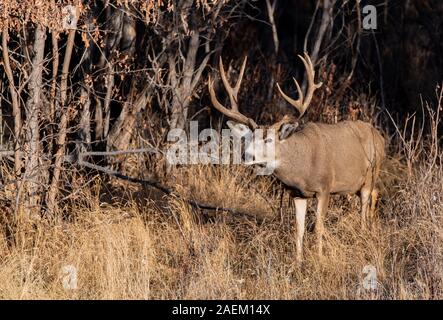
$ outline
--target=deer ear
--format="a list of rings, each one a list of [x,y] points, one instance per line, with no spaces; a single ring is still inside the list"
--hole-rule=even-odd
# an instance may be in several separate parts
[[[286,123],[281,126],[279,132],[279,138],[280,140],[284,140],[288,137],[293,133],[295,132],[299,125],[298,122],[294,122],[296,123]]]

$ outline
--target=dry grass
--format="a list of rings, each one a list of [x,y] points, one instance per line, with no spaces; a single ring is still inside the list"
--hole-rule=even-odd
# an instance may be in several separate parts
[[[418,143],[412,160],[405,151],[386,160],[383,171],[382,199],[378,207],[378,215],[367,229],[361,230],[357,199],[333,198],[325,225],[326,233],[324,256],[320,259],[316,254],[312,229],[313,222],[309,220],[305,246],[305,260],[300,264],[295,261],[295,231],[292,211],[285,204],[282,215],[273,211],[281,203],[277,192],[271,187],[267,178],[251,178],[250,170],[240,167],[195,166],[176,171],[175,187],[183,195],[204,201],[257,213],[259,220],[219,213],[208,216],[204,213],[195,211],[180,198],[168,197],[169,209],[162,209],[155,200],[104,203],[100,197],[105,187],[99,182],[89,187],[85,187],[72,199],[68,217],[63,221],[57,222],[44,220],[33,226],[22,225],[14,230],[15,243],[8,243],[9,231],[4,227],[0,233],[0,299],[43,299],[254,299],[443,299],[443,180],[442,153],[433,130],[427,139],[424,135]],[[375,266],[379,284],[377,290],[366,290],[362,285],[364,277],[363,268],[367,265]],[[63,266],[72,265],[77,269],[78,280],[77,289],[65,289],[62,284],[64,279]],[[438,114],[431,115],[431,129],[438,125]],[[400,143],[408,142],[398,133]],[[310,217],[313,209],[311,200]]]
[[[305,244],[305,260],[301,265],[295,262],[295,237],[291,214],[261,223],[240,217],[228,219],[222,214],[206,221],[180,199],[170,199],[171,210],[161,213],[153,202],[141,207],[132,202],[122,206],[100,203],[98,194],[85,194],[90,204],[73,209],[69,222],[55,224],[42,222],[31,231],[19,232],[16,245],[7,245],[4,233],[0,239],[0,298],[121,299],[217,298],[228,299],[250,298],[297,299],[442,298],[443,260],[442,188],[443,174],[441,168],[435,167],[425,181],[421,180],[429,168],[423,165],[408,183],[405,176],[398,177],[398,186],[388,186],[392,191],[385,194],[379,209],[379,216],[367,230],[361,230],[357,202],[344,199],[334,199],[326,221],[325,256],[321,259],[317,258],[312,232],[308,232]],[[233,194],[231,189],[220,189],[216,183],[207,185],[211,195],[217,190],[217,197],[227,197],[226,204],[236,203],[236,198],[247,202],[250,191],[240,188]],[[378,290],[371,292],[362,287],[364,265],[375,265],[380,286]],[[78,289],[66,290],[62,285],[64,275],[61,268],[71,264],[78,269]],[[201,168],[207,177],[214,173],[214,168]],[[225,172],[228,186],[232,175]],[[248,201],[260,203],[262,197]]]

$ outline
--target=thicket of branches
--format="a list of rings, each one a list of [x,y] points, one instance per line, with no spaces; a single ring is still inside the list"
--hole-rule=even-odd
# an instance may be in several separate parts
[[[0,120],[1,158],[14,169],[14,176],[1,176],[3,186],[14,184],[16,212],[39,215],[43,212],[57,213],[60,190],[69,190],[69,182],[62,178],[64,170],[78,161],[78,154],[90,151],[108,151],[147,147],[163,147],[168,129],[177,128],[186,129],[189,119],[198,119],[203,126],[219,126],[220,115],[211,109],[206,86],[209,74],[216,73],[219,57],[223,56],[230,73],[236,73],[244,56],[250,57],[240,97],[241,110],[261,122],[268,123],[290,111],[276,93],[275,83],[283,84],[287,92],[294,93],[291,77],[302,78],[303,69],[295,55],[305,51],[309,53],[324,85],[306,119],[326,121],[362,118],[383,121],[383,112],[389,110],[399,118],[418,107],[418,94],[431,96],[443,73],[442,23],[443,5],[439,0],[384,1],[220,0],[71,1],[1,0],[0,5],[1,53],[0,94]],[[377,6],[378,30],[364,30],[362,26],[362,7],[368,4]],[[73,5],[79,17],[76,28],[68,29],[63,24],[65,5]]]

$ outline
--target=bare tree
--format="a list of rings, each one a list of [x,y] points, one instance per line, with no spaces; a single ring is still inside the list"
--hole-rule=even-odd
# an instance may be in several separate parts
[[[33,48],[33,56],[31,66],[31,72],[29,76],[28,89],[28,99],[26,105],[27,131],[26,138],[28,153],[27,151],[26,168],[24,178],[26,182],[27,202],[26,214],[29,216],[34,213],[38,214],[40,202],[42,177],[42,170],[39,166],[40,156],[41,156],[39,116],[42,108],[42,76],[44,60],[44,54],[46,35],[46,27],[37,24],[35,27],[35,32]]]
[[[49,212],[53,214],[57,207],[56,198],[57,197],[59,181],[62,168],[63,157],[65,153],[65,146],[67,131],[67,126],[69,118],[69,107],[66,107],[68,73],[71,60],[76,30],[75,29],[71,29],[68,36],[67,45],[63,62],[60,89],[60,120],[57,141],[56,145],[57,149],[55,156],[53,175],[48,195],[47,203]]]

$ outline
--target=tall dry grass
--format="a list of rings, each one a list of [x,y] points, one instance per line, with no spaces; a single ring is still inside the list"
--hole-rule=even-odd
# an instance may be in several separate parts
[[[426,109],[427,126],[407,134],[399,128],[390,143],[400,146],[387,160],[384,166],[381,186],[382,194],[377,216],[365,230],[360,227],[358,199],[333,198],[325,223],[325,249],[323,258],[317,257],[312,233],[313,219],[309,219],[305,247],[305,259],[301,264],[295,261],[295,229],[292,209],[283,200],[283,209],[279,210],[281,201],[278,190],[269,183],[269,178],[254,178],[249,169],[241,167],[193,166],[176,171],[175,188],[187,197],[256,213],[257,219],[218,212],[197,212],[179,197],[162,198],[164,206],[153,197],[138,201],[134,195],[125,201],[103,202],[102,193],[109,192],[98,179],[92,186],[80,188],[71,202],[65,219],[57,222],[43,220],[33,226],[20,225],[12,231],[3,225],[0,235],[0,299],[7,299],[295,299],[443,299],[443,183],[442,152],[437,131],[440,114]],[[368,265],[375,267],[378,285],[374,290],[366,289],[363,283],[366,275],[362,270]],[[63,269],[68,265],[77,269],[77,289],[68,289],[63,286],[66,276]],[[132,185],[130,195],[137,194],[139,186]],[[312,200],[308,216],[313,216]],[[442,108],[441,91],[438,108]],[[5,216],[10,208],[4,207]]]

